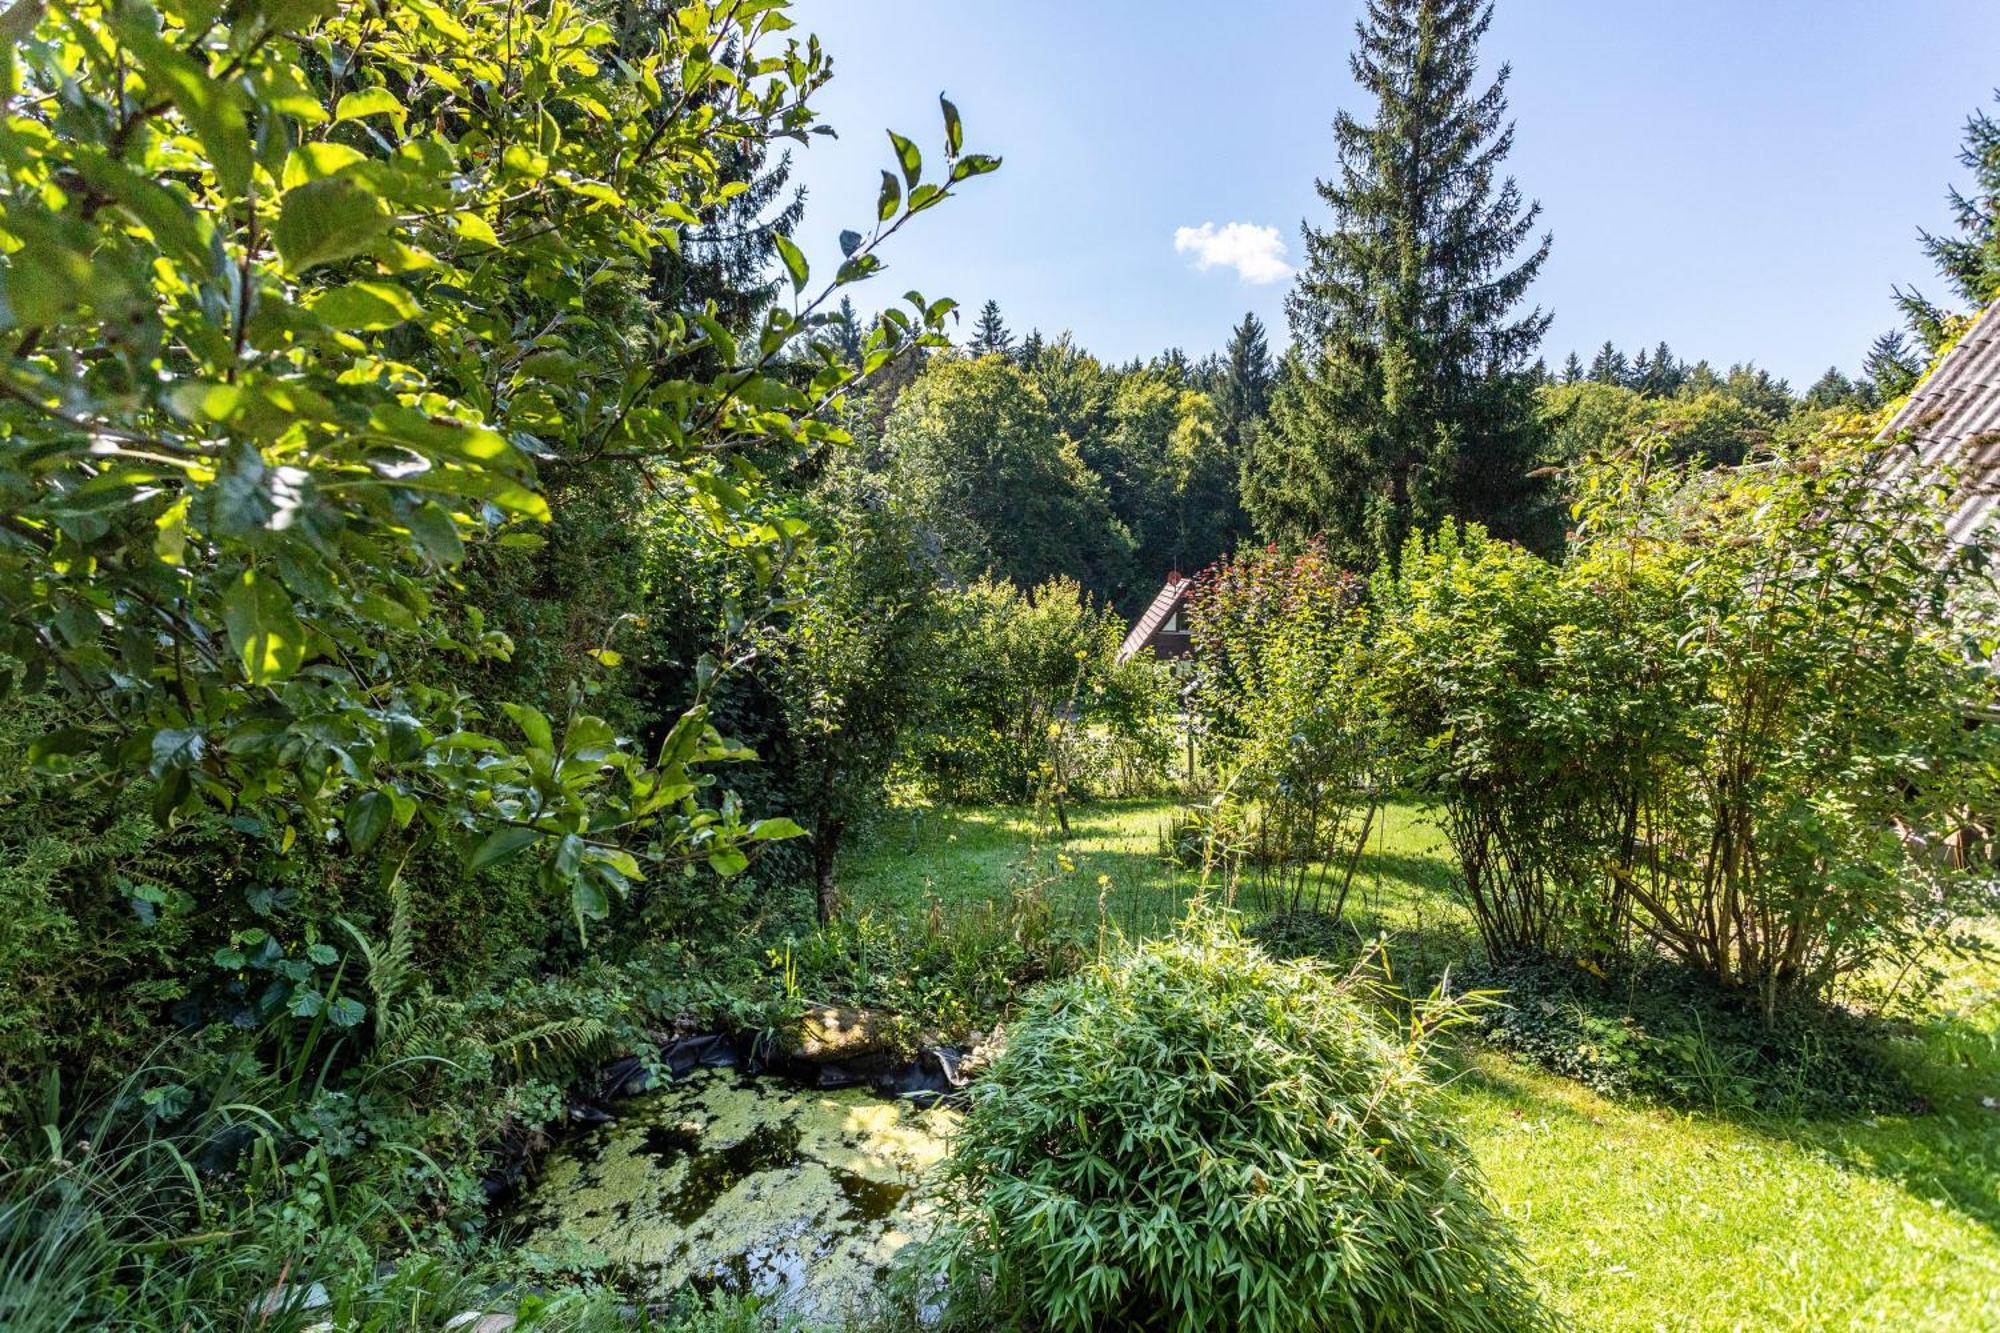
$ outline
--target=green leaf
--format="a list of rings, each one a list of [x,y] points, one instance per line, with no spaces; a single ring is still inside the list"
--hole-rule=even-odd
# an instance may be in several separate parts
[[[336,105],[334,117],[336,123],[378,115],[389,115],[400,124],[406,113],[402,104],[387,88],[373,87],[344,95]]]
[[[297,31],[330,14],[337,8],[335,0],[257,0],[251,9],[260,16],[269,29],[280,32]]]
[[[708,861],[710,868],[718,875],[724,878],[730,878],[748,868],[748,857],[739,847],[728,846],[710,855]]]
[[[307,948],[307,957],[314,963],[321,966],[331,966],[337,964],[339,960],[339,952],[333,947],[324,943],[314,943]]]
[[[281,177],[281,187],[286,190],[317,180],[330,178],[348,168],[367,161],[362,153],[350,146],[322,141],[310,141],[299,145],[287,158]]]
[[[213,230],[182,194],[100,153],[85,153],[78,158],[78,169],[91,186],[114,200],[150,230],[162,248],[196,270],[208,267],[208,239]]]
[[[296,672],[305,660],[306,634],[294,612],[289,594],[273,577],[248,568],[223,596],[223,616],[230,643],[250,685],[263,685],[282,680]]]
[[[894,218],[900,206],[902,195],[902,187],[892,172],[884,171],[882,175],[882,184],[878,200],[878,219],[885,222]]]
[[[357,854],[366,852],[377,841],[389,825],[393,801],[382,791],[369,790],[356,796],[347,806],[344,823],[346,838],[351,850]]]
[[[206,737],[198,728],[164,728],[155,733],[151,742],[151,760],[149,770],[156,778],[172,772],[183,772],[200,764],[206,751]]]
[[[407,521],[413,536],[429,557],[438,564],[447,566],[456,565],[464,556],[464,547],[455,522],[449,513],[435,502],[425,502],[409,515]]]
[[[61,726],[35,739],[28,747],[27,756],[31,766],[39,766],[49,759],[76,755],[88,748],[91,740],[90,732],[73,726]]]
[[[862,244],[863,236],[858,232],[850,229],[840,232],[839,242],[844,257],[852,257]]]
[[[508,175],[530,179],[539,179],[547,173],[549,166],[549,158],[540,152],[518,143],[510,145],[502,151],[502,163]]]
[[[453,215],[451,220],[453,229],[462,239],[477,244],[496,248],[501,244],[494,228],[479,213],[461,212]]]
[[[950,178],[953,183],[974,177],[990,173],[999,169],[1002,164],[1001,158],[980,154],[971,154],[962,158],[953,165]]]
[[[135,58],[150,90],[171,100],[207,153],[220,188],[231,196],[240,196],[248,187],[253,161],[247,121],[231,84],[212,78],[207,71],[152,30],[145,9],[137,6],[122,10],[114,21],[124,48]]]
[[[806,831],[790,818],[776,817],[757,820],[748,827],[747,836],[753,841],[768,841],[801,837]]]
[[[512,719],[531,745],[551,752],[555,749],[551,725],[545,715],[533,706],[509,702],[501,705],[504,712]]]
[[[921,155],[914,142],[892,131],[887,131],[897,154],[905,183],[910,187],[915,187],[921,175]]]
[[[939,99],[945,124],[947,153],[955,158],[962,150],[963,140],[963,130],[959,110],[948,98],[941,94]]]
[[[367,1011],[363,1003],[353,998],[341,997],[327,1006],[327,1018],[334,1027],[345,1029],[354,1027],[365,1019]]]
[[[809,278],[809,267],[805,257],[797,245],[784,235],[774,232],[772,238],[796,291],[802,291]]]
[[[467,863],[467,873],[474,873],[513,856],[543,837],[537,829],[510,825],[497,828],[484,839],[473,852]]]
[[[400,287],[385,283],[363,281],[350,283],[321,292],[309,301],[308,307],[316,317],[331,328],[347,331],[380,331],[415,318],[421,313],[418,304]]]
[[[307,182],[285,192],[273,235],[288,272],[297,275],[315,266],[367,253],[388,229],[391,219],[375,196],[351,179],[345,176]]]
[[[572,908],[580,927],[585,920],[602,920],[608,915],[609,909],[608,897],[601,887],[587,880],[578,880],[571,888]]]

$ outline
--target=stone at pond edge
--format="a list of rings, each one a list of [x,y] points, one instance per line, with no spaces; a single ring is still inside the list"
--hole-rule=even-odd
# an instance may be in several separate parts
[[[474,1310],[468,1310],[454,1316],[443,1325],[444,1333],[510,1333],[518,1325],[516,1316],[504,1313],[490,1313]]]
[[[881,1072],[903,1061],[909,1043],[907,1029],[895,1016],[883,1012],[847,1007],[818,1007],[807,1011],[797,1026],[782,1042],[779,1053],[786,1060],[816,1065],[839,1064],[861,1072]]]

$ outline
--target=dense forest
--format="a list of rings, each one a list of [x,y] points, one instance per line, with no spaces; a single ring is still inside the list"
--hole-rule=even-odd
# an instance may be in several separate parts
[[[1361,109],[1336,115],[1283,330],[1246,314],[1211,345],[1112,364],[1004,293],[882,295],[904,229],[950,228],[959,196],[1009,185],[957,104],[888,134],[870,217],[819,218],[795,178],[835,65],[784,0],[262,0],[16,4],[0,9],[0,970],[0,1325],[10,1329],[1383,1329],[1981,1326],[2000,1320],[2000,1164],[1990,1126],[2000,1067],[1996,569],[1989,536],[1949,528],[1978,481],[1884,426],[2000,296],[2000,120],[1973,112],[1946,230],[1923,233],[1939,285],[1896,291],[1905,321],[1801,391],[1751,361],[1689,360],[1668,344],[1559,353],[1534,284],[1560,238],[1509,166],[1511,73],[1489,56],[1492,0],[1367,0],[1348,58]],[[1173,575],[1185,657],[1120,647]],[[831,272],[800,246],[807,218],[843,230]]]

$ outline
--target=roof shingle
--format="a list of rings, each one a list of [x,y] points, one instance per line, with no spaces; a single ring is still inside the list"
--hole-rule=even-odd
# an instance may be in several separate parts
[[[1927,472],[1948,466],[1957,469],[1959,490],[1956,509],[1946,527],[1954,543],[1966,543],[2000,511],[2000,301],[1994,302],[1916,390],[1881,433],[1884,441],[1906,437],[1917,447],[1913,465]]]

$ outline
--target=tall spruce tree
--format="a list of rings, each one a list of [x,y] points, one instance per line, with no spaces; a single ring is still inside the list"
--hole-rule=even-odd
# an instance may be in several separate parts
[[[829,320],[829,331],[833,342],[846,362],[856,366],[862,361],[865,336],[858,314],[850,296],[843,295],[839,305]]]
[[[739,333],[749,330],[777,298],[783,277],[774,270],[779,236],[789,240],[805,215],[805,188],[791,183],[792,161],[789,150],[772,159],[768,144],[721,141],[716,150],[716,170],[722,180],[742,183],[742,191],[703,211],[685,233],[679,248],[659,247],[652,258],[648,296],[660,307],[685,309],[713,300],[720,323]],[[673,27],[682,0],[642,0],[617,7],[615,28],[622,57],[636,61],[659,49],[663,33]],[[715,54],[718,64],[740,71],[746,60],[739,44],[731,43]]]
[[[1240,448],[1246,431],[1252,423],[1262,419],[1268,408],[1273,376],[1273,368],[1265,327],[1253,312],[1246,312],[1242,322],[1234,328],[1227,349],[1217,395],[1222,414],[1224,440],[1232,450]]]
[[[1976,312],[2000,296],[2000,120],[1981,108],[1968,119],[1959,160],[1974,175],[1970,192],[1954,187],[1947,194],[1956,234],[1945,235],[1921,231],[1922,244],[1956,298]],[[1918,289],[1897,289],[1896,294],[1912,329],[1932,353],[1936,353],[1951,333],[1951,311],[1929,300]]]
[[[1590,366],[1589,377],[1593,383],[1616,386],[1625,386],[1629,379],[1631,370],[1627,357],[1608,339],[1598,351]]]
[[[1550,238],[1532,239],[1540,212],[1501,171],[1515,134],[1506,116],[1508,69],[1479,89],[1478,46],[1493,17],[1490,0],[1369,0],[1350,69],[1377,105],[1371,122],[1341,112],[1335,122],[1338,174],[1317,184],[1333,223],[1305,229],[1307,264],[1286,304],[1299,358],[1274,395],[1269,425],[1244,463],[1245,500],[1262,533],[1293,544],[1323,532],[1338,557],[1364,566],[1395,557],[1408,531],[1454,516],[1480,520],[1504,536],[1547,540],[1548,530],[1534,470],[1539,438],[1529,364],[1550,320],[1540,309],[1516,311],[1548,253]]]
[[[1676,358],[1669,344],[1663,339],[1656,347],[1652,359],[1652,380],[1641,390],[1655,396],[1670,396],[1679,391],[1686,378],[1686,368]]]
[[[1923,370],[1922,360],[1910,346],[1907,336],[1900,330],[1892,330],[1877,337],[1863,363],[1863,375],[1880,398],[1886,401],[1904,396],[1914,387]]]
[[[967,350],[971,355],[980,356],[992,354],[1010,355],[1013,345],[1013,335],[1006,327],[997,300],[989,299],[984,303],[977,320],[972,338],[968,341]]]

